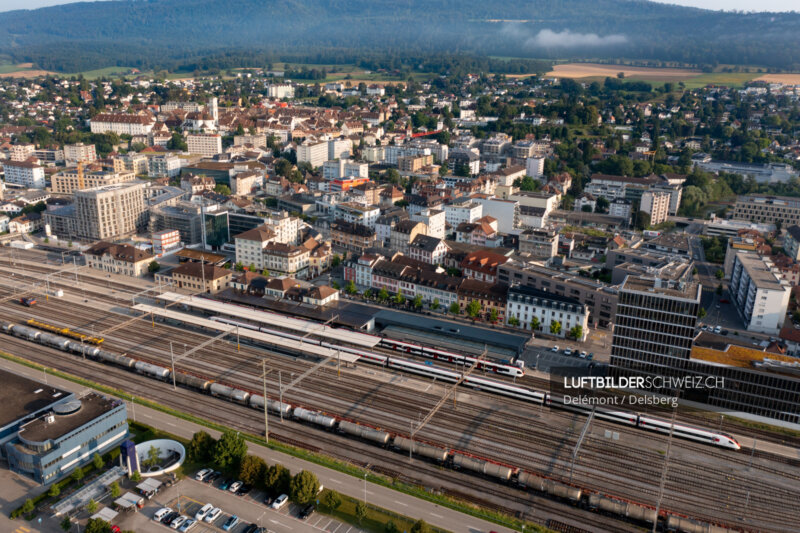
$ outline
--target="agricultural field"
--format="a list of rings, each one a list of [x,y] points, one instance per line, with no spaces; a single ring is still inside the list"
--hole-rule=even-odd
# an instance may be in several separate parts
[[[595,78],[616,77],[618,73],[623,72],[626,78],[648,81],[682,81],[692,77],[700,76],[702,72],[688,69],[672,68],[659,68],[639,67],[623,65],[613,65],[586,63],[568,63],[554,66],[552,70],[546,74],[546,76],[566,78]]]

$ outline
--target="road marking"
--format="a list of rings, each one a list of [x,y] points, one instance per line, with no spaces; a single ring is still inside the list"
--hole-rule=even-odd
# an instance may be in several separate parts
[[[330,481],[331,481],[338,484],[342,484],[343,482],[337,479],[333,478],[331,478]]]
[[[444,518],[443,516],[436,513],[430,512],[429,514],[432,516],[442,519]]]
[[[177,427],[176,424],[175,424],[171,422],[164,422],[168,425],[172,427]]]
[[[409,504],[396,500],[394,500],[394,502],[400,505],[407,507],[408,505]]]
[[[374,495],[374,492],[367,490],[366,493],[370,495]]]
[[[271,519],[269,521],[275,524],[286,528],[292,530],[290,529],[294,529],[292,527],[275,520]]]

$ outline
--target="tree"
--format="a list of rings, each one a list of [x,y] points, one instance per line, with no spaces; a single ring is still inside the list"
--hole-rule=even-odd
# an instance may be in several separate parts
[[[796,323],[800,323],[800,310],[796,310],[792,313],[792,317],[793,319]]]
[[[385,302],[389,297],[388,291],[384,288],[381,288],[378,294],[378,300],[382,302]]]
[[[471,300],[467,305],[465,309],[468,316],[472,318],[476,318],[480,314],[481,310],[481,305],[479,301],[475,300]]]
[[[58,484],[59,483],[54,483],[50,488],[48,492],[48,495],[52,498],[57,498],[60,494],[60,488]]]
[[[583,328],[581,325],[577,325],[570,329],[570,336],[571,336],[577,340],[580,340],[583,336]]]
[[[147,452],[147,458],[144,462],[144,465],[149,468],[158,465],[160,460],[159,453],[160,452],[158,448],[152,445],[151,445]]]
[[[97,512],[98,506],[97,502],[93,499],[90,499],[86,506],[86,509],[89,514],[93,514]]]
[[[101,457],[98,453],[95,453],[92,460],[94,468],[98,470],[102,468],[104,464],[104,463]]]
[[[115,499],[120,497],[121,491],[119,484],[115,481],[109,486],[110,492],[111,497]]]
[[[200,463],[205,463],[211,459],[216,442],[206,431],[199,431],[194,434],[187,447],[187,455],[190,461]]]
[[[235,270],[239,272],[243,272],[244,270],[244,266],[242,262],[240,261],[239,261],[235,263],[234,268]]]
[[[69,516],[65,516],[60,523],[60,527],[66,532],[68,532],[72,527],[72,523]]]
[[[516,327],[517,327],[520,325],[520,321],[517,317],[513,316],[508,319],[509,326],[510,325]]]
[[[552,321],[550,325],[550,333],[556,335],[560,334],[562,327],[561,323],[558,321]]]
[[[595,210],[596,213],[607,213],[609,208],[610,204],[609,200],[602,196],[600,196],[596,199]]]
[[[331,266],[334,268],[338,267],[341,263],[342,261],[341,257],[337,254],[334,254],[331,261]]]
[[[439,309],[441,304],[438,298],[435,298],[432,303],[431,305],[431,309],[436,310],[438,310]]]
[[[159,263],[155,260],[154,260],[150,262],[148,266],[148,270],[150,273],[154,273],[159,271],[161,267]]]
[[[420,519],[410,528],[410,533],[433,533],[430,527],[425,521]]]
[[[724,271],[721,269],[717,269],[714,274],[717,279],[723,279],[724,277]]]
[[[716,289],[715,292],[717,295],[722,295],[723,291],[723,285],[721,284],[719,284]]]
[[[697,267],[693,267],[692,271],[692,275],[695,276],[698,274],[698,270]]]
[[[406,299],[404,295],[402,293],[402,289],[398,289],[398,291],[394,298],[395,303],[399,305],[401,305],[405,303]]]
[[[460,308],[458,303],[457,302],[453,302],[449,307],[449,312],[454,315],[459,315],[460,313]]]
[[[345,292],[350,295],[355,295],[358,291],[355,284],[352,280],[350,280],[345,287]]]
[[[247,454],[247,444],[243,437],[237,432],[230,430],[226,430],[221,436],[214,449],[214,454],[213,459],[216,466],[222,470],[230,472],[234,472],[238,471],[240,463]]]
[[[82,467],[77,467],[79,468],[76,468],[72,475],[72,477],[76,482],[80,483],[80,482],[84,477],[84,473]]]
[[[342,503],[342,499],[338,492],[331,490],[327,490],[322,496],[321,500],[323,505],[330,511],[335,511]]]
[[[94,519],[90,519],[87,524],[84,530],[84,533],[111,533],[111,525],[107,522],[99,518]]]
[[[274,464],[267,469],[264,480],[265,488],[270,492],[275,494],[287,493],[291,479],[291,474],[287,468],[280,464]]]
[[[23,514],[27,514],[31,513],[35,509],[35,505],[32,499],[28,498],[26,500],[21,508],[21,510]]]
[[[644,230],[650,226],[650,219],[651,219],[649,214],[645,212],[640,210],[635,214],[634,219],[634,227],[638,230]]]
[[[336,290],[340,290],[341,286],[340,285],[337,281],[333,281],[331,285],[332,288]]]
[[[361,501],[358,501],[355,507],[355,515],[360,525],[367,516],[368,512],[367,507],[365,503]]]
[[[267,467],[265,461],[259,457],[251,455],[247,455],[241,462],[238,478],[244,482],[244,483],[252,485],[260,485],[264,478]]]
[[[492,308],[490,311],[489,316],[489,321],[493,323],[497,322],[499,313],[498,312],[496,308]]]
[[[366,289],[363,293],[363,297],[366,299],[371,299],[373,296],[373,291],[370,289]]]
[[[385,528],[384,529],[385,533],[400,533],[400,529],[398,527],[394,522],[390,520],[385,524]]]
[[[216,184],[214,191],[219,194],[225,195],[227,196],[231,195],[231,190],[229,186],[224,184]]]
[[[530,327],[531,325],[531,329],[535,331],[539,329],[540,325],[540,321],[538,317],[534,316],[531,320]]]
[[[130,477],[131,481],[136,482],[138,482],[137,483],[141,481],[141,475],[139,471],[138,470],[134,472],[133,473]]]
[[[315,474],[306,470],[302,470],[291,479],[289,490],[290,498],[296,503],[303,505],[313,501],[319,489],[319,483]]]
[[[698,318],[702,319],[703,318],[707,315],[706,309],[701,307],[698,311]]]
[[[188,146],[183,137],[180,133],[174,132],[170,140],[168,141],[167,146],[168,149],[173,150],[188,151]]]
[[[284,158],[278,158],[274,164],[275,174],[288,178],[290,176],[293,166],[291,162]]]
[[[414,308],[418,310],[422,308],[423,303],[422,296],[417,294],[413,300],[413,304]]]

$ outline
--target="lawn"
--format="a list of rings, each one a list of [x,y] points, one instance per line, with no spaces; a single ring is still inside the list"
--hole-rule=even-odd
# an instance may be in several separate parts
[[[84,78],[89,79],[95,79],[105,77],[113,77],[122,76],[130,71],[132,67],[111,66],[104,68],[92,70],[66,75],[64,76],[77,75],[83,75]]]
[[[22,71],[26,70],[30,70],[31,65],[27,63],[21,64],[13,64],[6,62],[2,62],[4,63],[0,63],[0,74],[5,74],[9,73]]]
[[[736,73],[716,72],[713,73],[705,73],[698,76],[685,79],[683,81],[687,89],[692,89],[701,88],[710,85],[722,85],[730,87],[742,87],[745,83],[753,80],[762,74],[751,72]]]
[[[342,500],[342,504],[335,511],[331,511],[323,506],[319,508],[322,513],[330,516],[340,521],[350,524],[364,531],[375,533],[383,533],[390,530],[385,526],[391,521],[396,527],[395,531],[406,532],[411,530],[411,528],[417,520],[382,509],[374,507],[367,502],[367,517],[360,523],[356,517],[355,510],[358,500],[340,494]],[[435,533],[448,533],[448,531],[431,526],[431,530]]]

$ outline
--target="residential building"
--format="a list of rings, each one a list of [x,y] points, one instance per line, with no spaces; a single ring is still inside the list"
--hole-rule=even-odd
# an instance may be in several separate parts
[[[445,228],[446,216],[444,210],[432,209],[424,209],[416,213],[410,215],[410,220],[424,223],[426,227],[426,235],[440,239],[445,239]]]
[[[415,173],[420,171],[424,168],[433,165],[433,155],[416,155],[412,156],[402,156],[397,158],[398,171],[402,173]]]
[[[309,162],[313,168],[317,168],[323,166],[324,162],[328,160],[328,143],[325,141],[317,141],[308,140],[297,146],[297,162]]]
[[[44,168],[32,160],[25,160],[23,161],[7,161],[3,162],[3,166],[6,183],[13,184],[29,188],[44,189],[46,185]]]
[[[512,285],[508,290],[505,323],[534,333],[538,331],[557,336],[566,337],[570,335],[574,328],[579,327],[580,335],[576,340],[583,342],[588,334],[589,312],[587,306],[577,300],[524,286]],[[557,322],[557,326],[550,328]]]
[[[663,254],[687,257],[691,257],[691,250],[689,238],[686,234],[676,233],[664,233],[664,234],[644,242],[641,246],[642,250],[647,250]]]
[[[401,220],[391,229],[389,249],[405,253],[408,251],[408,247],[418,234],[425,235],[427,230],[425,224],[421,222],[416,222],[412,220]]]
[[[282,84],[272,84],[268,85],[267,90],[267,96],[271,98],[280,99],[278,100],[286,99],[290,99],[294,98],[295,93],[295,89],[293,85],[286,83]]]
[[[733,236],[728,238],[725,257],[723,263],[724,279],[729,280],[733,267],[735,256],[738,251],[744,251],[755,252],[764,255],[771,255],[772,249],[761,235],[750,232],[742,232],[741,235]],[[784,242],[784,251],[789,252],[786,247],[786,239]]]
[[[190,154],[200,155],[206,157],[210,157],[222,153],[222,136],[216,133],[190,133],[186,136],[187,150]]]
[[[38,149],[34,151],[33,156],[42,164],[52,165],[64,162],[64,151],[60,149]]]
[[[187,174],[182,176],[180,182],[180,188],[191,195],[196,195],[206,191],[215,191],[216,183],[212,177],[204,176],[196,176],[192,174]]]
[[[8,229],[9,222],[10,218],[4,215],[0,215],[0,233],[4,233],[9,230]]]
[[[558,255],[558,233],[552,228],[542,228],[540,229],[530,229],[526,230],[519,235],[519,249],[520,253],[529,254],[533,258],[537,258],[548,259]]]
[[[237,196],[246,196],[252,194],[257,187],[260,187],[263,182],[263,175],[257,171],[249,171],[235,174],[234,176],[230,178],[230,187],[232,195]]]
[[[479,203],[467,200],[444,205],[445,219],[447,224],[454,228],[463,223],[472,223],[483,216],[483,206]]]
[[[505,318],[506,306],[506,301],[508,286],[504,284],[480,281],[475,279],[463,279],[458,286],[457,290],[458,302],[461,314],[467,314],[468,307],[472,302],[476,302],[480,304],[480,311],[479,316],[489,319],[495,314],[496,320],[503,324]]]
[[[642,194],[640,206],[640,210],[646,213],[650,216],[650,225],[656,225],[666,221],[669,215],[670,199],[670,193],[654,191],[647,191]]]
[[[80,162],[94,162],[97,158],[96,150],[94,144],[87,145],[82,143],[78,143],[74,144],[68,144],[64,146],[64,158],[66,166],[71,166],[76,165]]]
[[[375,224],[376,240],[376,245],[386,247],[390,246],[391,231],[397,223],[403,220],[409,220],[410,217],[407,211],[398,207],[386,209],[385,213],[378,217]]]
[[[519,223],[519,202],[510,199],[506,200],[501,199],[484,195],[473,195],[472,200],[482,206],[482,216],[490,216],[498,221],[498,230],[502,233],[512,233]]]
[[[332,180],[350,177],[369,178],[368,171],[369,167],[368,163],[343,159],[326,160],[322,165],[323,169],[323,178]]]
[[[332,139],[327,142],[328,160],[336,160],[334,159],[348,160],[352,154],[353,142],[348,138],[340,138],[336,139]]]
[[[331,226],[331,241],[334,246],[349,251],[353,251],[362,254],[369,248],[375,244],[375,231],[367,226],[342,220],[336,220]]]
[[[147,274],[149,265],[154,259],[153,255],[132,245],[122,244],[115,244],[104,241],[99,241],[83,252],[87,266],[104,272],[137,277]]]
[[[94,116],[90,121],[90,128],[92,133],[115,133],[118,135],[144,135],[148,134],[155,124],[155,120],[151,115],[117,114],[104,113]]]
[[[297,246],[275,242],[267,244],[263,249],[264,267],[272,276],[287,276],[297,278],[302,278],[307,277],[309,265],[310,250],[302,246]]]
[[[343,220],[347,222],[360,224],[374,230],[378,219],[380,215],[380,208],[373,206],[367,206],[351,202],[344,202],[336,205],[334,209],[334,218]]]
[[[781,279],[773,270],[773,265],[771,261],[751,252],[740,251],[735,254],[729,287],[729,292],[731,299],[743,320],[747,330],[764,333],[778,334],[783,326],[790,297],[791,289],[790,284],[786,281]]]
[[[276,236],[274,231],[265,225],[262,225],[234,236],[236,262],[246,266],[253,265],[256,270],[262,270],[266,267],[264,255],[264,249],[271,243],[276,242]]]
[[[526,175],[527,175],[537,180],[542,181],[544,177],[544,165],[545,157],[526,157]]]
[[[32,212],[10,220],[8,224],[8,231],[11,233],[28,234],[40,230],[43,224],[43,220],[41,214],[36,212]]]
[[[0,390],[0,402],[4,407],[0,421],[0,457],[5,459],[10,470],[45,485],[61,480],[72,474],[75,469],[91,462],[95,454],[102,455],[119,445],[128,435],[127,415],[125,402],[90,392],[80,397],[70,392],[3,370],[0,375],[3,386]]]
[[[224,289],[233,276],[233,271],[229,269],[224,269],[211,264],[196,262],[185,262],[162,276],[170,280],[178,288],[211,294],[216,293]]]
[[[460,167],[464,167],[469,175],[477,175],[480,171],[480,156],[471,150],[455,149],[449,152],[448,162],[450,169],[457,169]]]
[[[632,205],[630,201],[624,198],[613,199],[609,204],[609,209],[608,216],[623,218],[627,223],[631,220],[632,210]]]
[[[788,257],[796,261],[800,260],[800,226],[796,225],[792,225],[787,228],[784,240],[783,248]]]
[[[179,230],[165,230],[152,233],[151,239],[153,247],[153,253],[159,257],[164,254],[180,248],[181,244],[180,234]]]
[[[162,177],[173,178],[180,175],[182,166],[180,158],[178,156],[171,154],[164,154],[151,157],[149,160],[148,169],[148,176],[152,178],[158,178]]]
[[[13,144],[10,149],[10,160],[14,162],[20,162],[25,161],[29,159],[35,155],[35,145],[30,143]]]
[[[428,264],[435,265],[443,263],[445,256],[449,250],[449,246],[442,239],[426,235],[417,234],[408,246],[408,254],[411,258]]]
[[[506,256],[490,251],[476,251],[466,255],[459,265],[464,277],[472,278],[481,281],[492,283],[497,282],[498,267],[510,260]]]
[[[164,206],[151,208],[148,229],[152,233],[170,230],[177,230],[184,245],[193,245],[202,243],[202,206],[183,201],[174,206]]]
[[[80,189],[102,187],[120,184],[135,180],[135,173],[127,171],[118,172],[87,168],[81,165],[75,168],[71,168],[55,174],[51,178],[51,189],[53,193],[64,194],[71,194]]]
[[[503,238],[497,230],[498,225],[496,220],[487,216],[477,220],[473,223],[461,223],[456,228],[456,242],[469,244],[477,246],[494,248],[502,245]]]
[[[729,218],[760,223],[781,224],[786,227],[800,224],[800,199],[792,197],[753,195],[738,196]]]
[[[117,172],[128,171],[132,172],[136,175],[141,175],[148,174],[149,162],[147,156],[133,152],[129,152],[129,153],[115,157],[114,160],[114,171]],[[117,165],[118,163],[122,164],[118,169]]]

